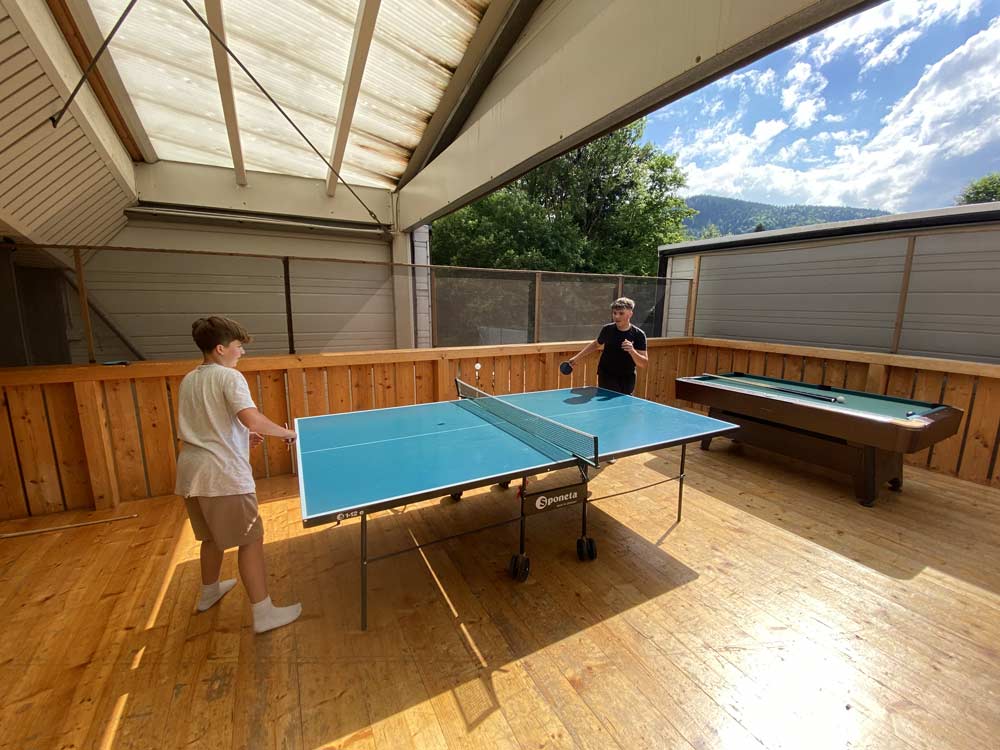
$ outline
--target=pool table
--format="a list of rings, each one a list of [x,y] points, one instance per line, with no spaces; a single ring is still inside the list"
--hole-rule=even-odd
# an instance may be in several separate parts
[[[740,425],[740,429],[728,436],[733,440],[777,452],[849,475],[853,481],[855,494],[863,505],[870,506],[877,499],[880,487],[887,482],[892,490],[902,490],[903,454],[922,450],[956,433],[962,420],[962,411],[950,406],[736,372],[676,378],[676,398],[710,406],[709,416]],[[711,438],[702,441],[701,449],[709,450]]]

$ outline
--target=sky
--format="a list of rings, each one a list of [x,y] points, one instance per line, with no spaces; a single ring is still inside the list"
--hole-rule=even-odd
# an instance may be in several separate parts
[[[952,206],[968,182],[1000,169],[1000,0],[891,0],[803,39],[649,115],[644,138],[676,154],[688,184],[682,195],[710,194],[774,204],[815,204],[879,209],[895,213]]]

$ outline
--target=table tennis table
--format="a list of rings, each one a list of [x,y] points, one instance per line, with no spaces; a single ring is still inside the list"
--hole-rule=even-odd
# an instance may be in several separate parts
[[[596,541],[587,536],[588,469],[614,458],[681,445],[679,474],[663,481],[678,481],[677,520],[681,518],[686,444],[732,432],[737,425],[593,386],[493,396],[457,380],[458,400],[300,418],[296,419],[296,454],[303,525],[308,527],[360,517],[361,627],[367,629],[367,570],[369,563],[500,525],[520,523],[519,553],[511,557],[507,570],[516,581],[527,580],[531,564],[525,550],[527,516],[578,504],[582,506],[582,532],[576,543],[580,560],[594,560],[597,555]],[[515,495],[520,502],[520,516],[370,558],[367,545],[367,518],[372,513],[435,497],[450,495],[458,499],[464,490],[495,484],[505,487],[518,478],[521,484]],[[571,485],[529,493],[529,477],[571,467],[579,469],[579,481]]]

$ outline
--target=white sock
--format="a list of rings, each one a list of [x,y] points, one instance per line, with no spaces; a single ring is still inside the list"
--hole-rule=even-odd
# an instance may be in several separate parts
[[[272,603],[270,595],[263,600],[252,604],[252,610],[255,633],[262,633],[291,623],[300,616],[302,609],[301,604],[297,603],[289,606],[277,607]]]
[[[204,611],[210,608],[216,603],[230,590],[236,585],[236,579],[228,579],[215,582],[211,584],[203,585],[200,598],[197,604],[197,609],[199,612]]]

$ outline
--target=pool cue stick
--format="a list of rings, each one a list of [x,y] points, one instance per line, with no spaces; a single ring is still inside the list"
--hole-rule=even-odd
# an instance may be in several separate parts
[[[818,394],[809,393],[797,390],[754,381],[752,384],[756,386],[763,387],[782,392],[823,401],[829,403],[845,403],[844,396],[826,396]],[[739,379],[711,373],[703,373],[703,376],[711,377],[727,381],[730,381],[746,385],[747,383]]]
[[[93,525],[137,518],[139,514],[131,514],[131,515],[108,518],[109,519],[94,520],[45,528],[0,534],[0,539],[5,539],[58,531]]]

